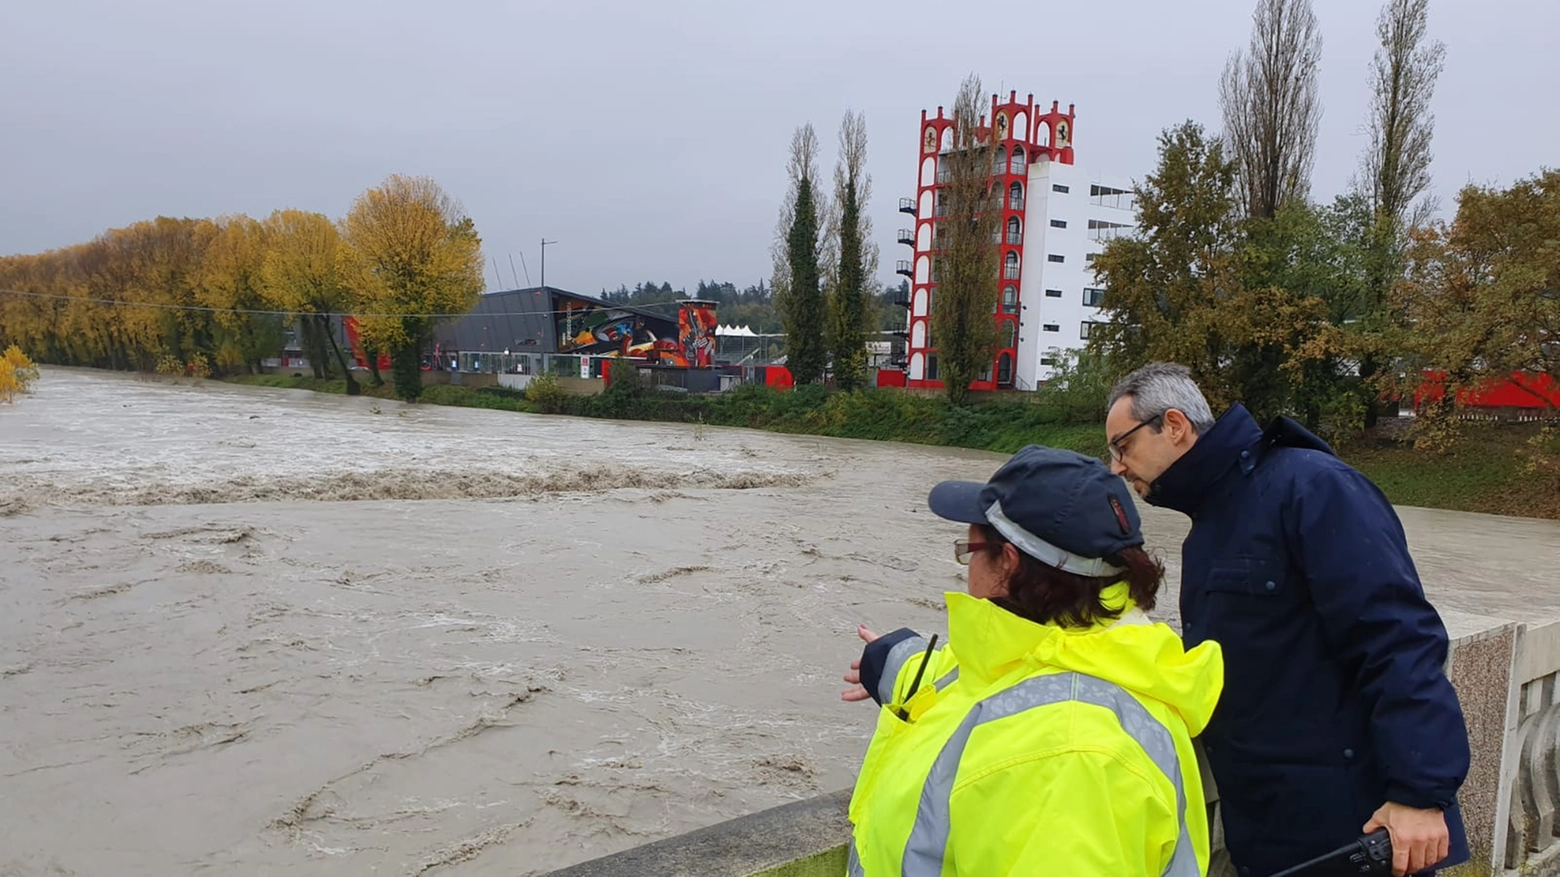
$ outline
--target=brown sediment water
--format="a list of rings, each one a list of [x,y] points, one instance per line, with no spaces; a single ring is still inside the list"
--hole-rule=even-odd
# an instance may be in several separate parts
[[[842,673],[859,651],[855,624],[945,633],[941,592],[964,588],[951,544],[963,531],[925,511],[925,492],[940,478],[985,479],[1004,457],[978,452],[697,427],[536,416],[46,368],[34,394],[0,412],[0,875],[256,874],[525,875],[555,868],[852,783],[872,726],[871,705],[841,703]],[[1409,533],[1433,560],[1432,592],[1459,611],[1482,612],[1520,588],[1529,607],[1560,613],[1560,594],[1527,587],[1534,547],[1560,549],[1560,525],[1415,512]],[[1184,518],[1147,509],[1148,531],[1174,576]],[[1173,586],[1155,614],[1174,625]],[[1472,557],[1484,558],[1470,591],[1464,573]]]

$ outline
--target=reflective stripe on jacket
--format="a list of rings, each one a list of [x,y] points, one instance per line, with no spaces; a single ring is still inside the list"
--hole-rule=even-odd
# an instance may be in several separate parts
[[[1121,621],[1078,630],[1035,624],[967,594],[949,593],[949,646],[937,651],[919,671],[927,644],[912,637],[897,637],[875,656],[884,671],[869,691],[887,695],[852,798],[850,815],[854,828],[850,872],[867,876],[1042,874],[1191,877],[1206,874],[1209,852],[1206,806],[1191,738],[1205,724],[1219,694],[1223,667],[1216,643],[1185,653],[1176,634],[1127,605],[1124,585],[1105,592],[1125,611]],[[913,695],[906,691],[918,671],[924,679]]]

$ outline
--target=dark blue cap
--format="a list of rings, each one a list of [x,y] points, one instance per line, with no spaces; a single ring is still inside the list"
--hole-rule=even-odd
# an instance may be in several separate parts
[[[950,521],[991,526],[1026,554],[1065,571],[1087,576],[1111,576],[1123,570],[1109,560],[1125,548],[1143,545],[1139,515],[1126,483],[1097,459],[1071,451],[1030,444],[1019,451],[985,483],[946,480],[933,488],[927,501],[932,512]]]

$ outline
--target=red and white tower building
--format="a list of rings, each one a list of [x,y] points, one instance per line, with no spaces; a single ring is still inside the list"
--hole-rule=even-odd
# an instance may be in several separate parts
[[[1074,166],[1075,107],[1036,107],[1032,94],[1020,103],[1014,91],[1003,101],[993,94],[990,114],[980,122],[994,156],[992,184],[1004,192],[998,242],[997,347],[990,367],[971,389],[1035,389],[1049,377],[1061,350],[1084,346],[1103,294],[1093,274],[1093,258],[1111,238],[1136,226],[1136,213],[1129,185],[1107,184]],[[908,309],[903,384],[912,387],[941,387],[935,340],[931,332],[931,302],[937,287],[937,224],[943,211],[941,189],[948,179],[940,158],[952,148],[954,122],[940,106],[934,118],[923,111],[919,133],[919,180],[917,196],[900,200],[900,211],[915,217],[914,228],[899,229],[898,241],[912,249],[912,259],[897,261],[896,271],[910,279],[910,296],[899,303]],[[879,383],[900,383],[900,379],[882,373]]]

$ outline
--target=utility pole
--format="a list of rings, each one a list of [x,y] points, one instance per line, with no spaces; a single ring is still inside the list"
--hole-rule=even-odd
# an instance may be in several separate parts
[[[546,290],[545,277],[545,247],[550,244],[556,244],[558,241],[549,241],[542,237],[541,242],[541,266],[540,270],[541,278],[541,287]]]

